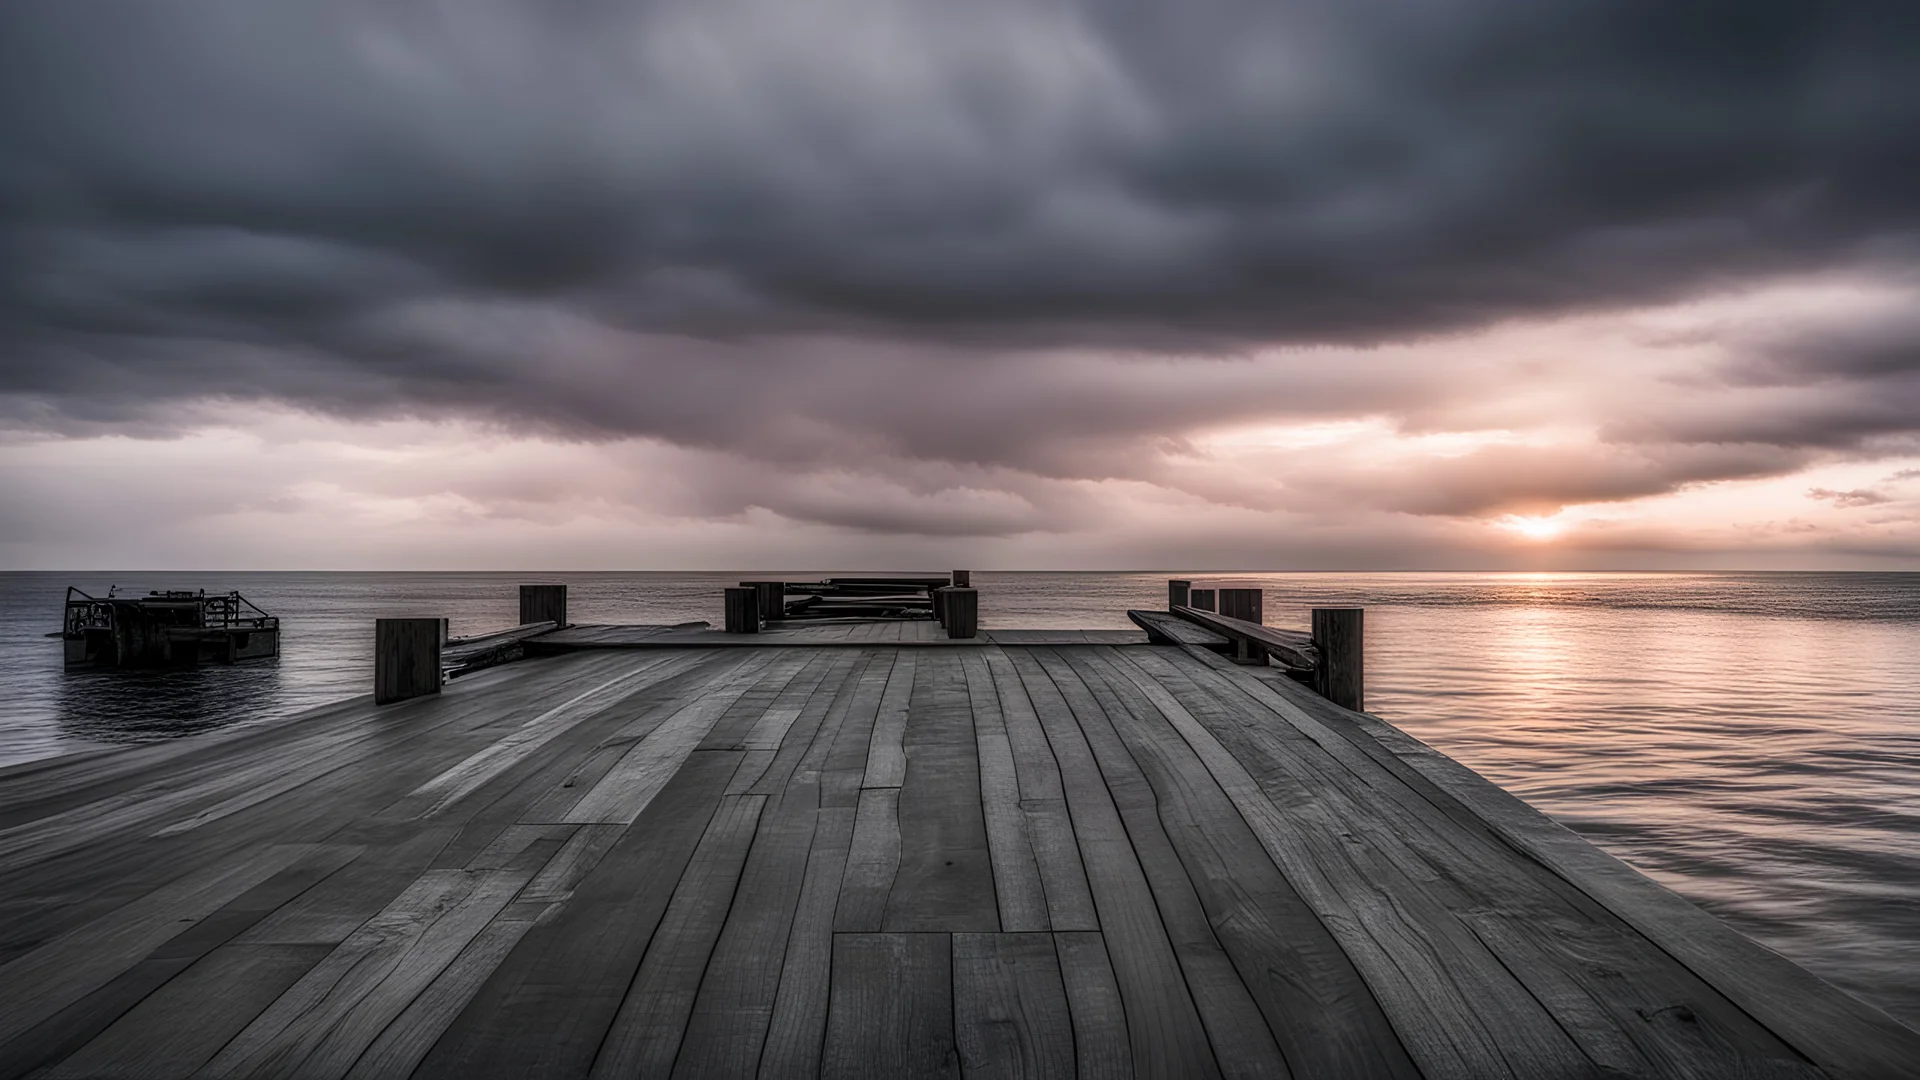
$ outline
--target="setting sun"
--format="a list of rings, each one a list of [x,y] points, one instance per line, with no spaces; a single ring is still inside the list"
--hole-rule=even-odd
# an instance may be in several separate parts
[[[1565,528],[1565,522],[1552,517],[1509,515],[1497,522],[1502,526],[1532,540],[1544,541],[1552,539],[1561,534]]]

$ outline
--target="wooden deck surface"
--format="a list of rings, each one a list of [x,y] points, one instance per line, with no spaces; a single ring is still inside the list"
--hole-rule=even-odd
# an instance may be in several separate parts
[[[744,648],[780,645],[928,645],[969,647],[996,644],[1134,644],[1148,641],[1144,630],[1022,629],[980,629],[975,638],[950,640],[945,629],[933,620],[851,620],[774,621],[757,634],[731,634],[714,628],[688,629],[649,625],[576,625],[540,635],[527,644],[541,653],[610,648]]]
[[[1920,1037],[1747,940],[1395,729],[1193,648],[985,643],[953,648],[756,646],[577,652],[479,672],[436,696],[377,710],[364,697],[269,727],[0,769],[0,1076],[353,1076],[357,1077],[794,1076],[1794,1077],[1913,1076]]]

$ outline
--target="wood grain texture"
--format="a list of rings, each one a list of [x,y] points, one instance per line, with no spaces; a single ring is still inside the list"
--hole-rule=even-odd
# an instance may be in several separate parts
[[[1125,1007],[1102,934],[1095,932],[1057,932],[1052,934],[1073,1024],[1077,1074],[1084,1077],[1132,1077],[1134,1073]]]
[[[480,988],[417,1068],[415,1077],[532,1076],[585,1076],[644,957],[644,953],[737,764],[738,752],[696,752],[572,894],[573,898],[532,928]]]
[[[756,1069],[771,1020],[795,912],[803,889],[818,816],[816,783],[800,782],[765,803],[733,904],[699,985],[684,1039],[673,1067],[675,1075],[694,1077],[750,1074]]]
[[[984,818],[972,710],[959,655],[935,652],[918,660],[903,740],[908,765],[899,797],[900,860],[888,897],[883,929],[889,932],[946,931],[996,931],[1000,929]]]
[[[198,1074],[216,1078],[263,1075],[330,1077],[344,1075],[370,1044],[504,907],[532,875],[528,872],[435,870],[427,872],[391,904],[343,942],[236,1036]]]
[[[1074,1031],[1052,935],[1041,933],[1005,934],[954,934],[953,939],[953,1026],[963,1076],[973,1078],[1070,1078],[1077,1073],[1073,1053]]]
[[[193,1074],[263,1010],[326,955],[330,945],[230,945],[220,949],[144,998],[76,1053],[38,1075],[51,1080],[79,1080],[107,1076],[146,1080],[172,1080]],[[221,1003],[218,1009],[207,1008],[212,999]]]
[[[1093,678],[1100,678],[1128,707],[1110,712],[1121,735],[1154,788],[1158,810],[1219,939],[1266,1018],[1286,1061],[1302,1076],[1418,1077],[1385,1013],[1335,939],[1276,866],[1211,773],[1165,717],[1179,703],[1119,651],[1100,651],[1075,660]]]
[[[800,896],[792,920],[773,1009],[759,1063],[759,1075],[768,1080],[783,1080],[817,1076],[827,1018],[833,948],[834,912],[854,830],[854,809],[842,807],[820,809]]]
[[[472,1077],[619,1075],[1142,1075],[1891,1077],[1920,1052],[1912,1033],[1744,939],[1379,719],[1341,709],[1273,670],[1238,666],[1204,648],[1145,645],[1134,631],[995,631],[950,644],[920,622],[833,622],[706,645],[623,648],[565,653],[476,672],[442,693],[377,710],[365,696],[279,724],[0,772],[0,1075],[278,1075]]]
[[[1214,1052],[1136,854],[1089,745],[1064,697],[1033,656],[1015,653],[1010,657],[1021,677],[1059,765],[1076,836],[1126,1015],[1135,1074],[1147,1076],[1219,1076]]]
[[[1015,757],[1007,733],[998,693],[984,657],[976,652],[961,657],[974,723],[980,783],[980,797],[988,841],[1001,929],[1011,932],[1050,930],[1045,888],[1028,834],[1027,817],[1021,805]]]
[[[1265,747],[1254,734],[1255,722],[1202,688],[1209,671],[1170,669],[1166,658],[1142,654],[1138,660],[1174,691],[1183,708],[1169,718],[1233,801],[1275,861],[1332,932],[1388,1012],[1410,1056],[1428,1076],[1471,1077],[1593,1074],[1596,1069],[1509,971],[1407,872],[1372,847],[1350,841],[1352,825],[1369,813],[1342,792],[1337,762],[1320,769]]]
[[[898,787],[904,782],[906,761],[904,741],[918,653],[904,650],[898,656],[891,670],[875,717],[862,787]]]
[[[958,1053],[954,1044],[951,951],[950,935],[934,933],[892,934],[842,934],[835,935],[828,1020],[821,1070],[821,1076],[886,1080],[905,1077],[959,1077]]]
[[[888,900],[901,859],[900,825],[898,818],[899,788],[876,788],[862,790],[850,848],[842,881],[834,925],[837,932],[877,932],[883,926],[888,906]]]
[[[640,967],[601,1046],[590,1075],[594,1077],[661,1076],[671,1073],[710,955],[726,921],[766,798],[762,796],[727,796],[722,799],[669,904]]]
[[[1287,1070],[1264,1016],[1219,941],[1159,819],[1154,792],[1114,729],[1112,718],[1127,710],[1099,679],[1100,693],[1094,693],[1072,664],[1054,650],[1036,650],[1037,658],[1073,711],[1106,781],[1152,895],[1223,1076],[1287,1076]]]

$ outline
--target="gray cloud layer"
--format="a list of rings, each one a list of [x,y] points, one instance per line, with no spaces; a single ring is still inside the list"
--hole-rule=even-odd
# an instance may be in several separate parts
[[[1392,343],[1497,323],[1656,302],[1836,267],[1911,282],[1920,219],[1920,9],[1909,3],[1665,3],[1613,0],[1517,5],[1478,0],[880,3],[862,0],[575,3],[21,3],[0,6],[0,417],[36,430],[164,432],[188,399],[280,400],[349,417],[462,415],[576,438],[639,436],[796,468],[861,464],[912,493],[966,474],[1009,495],[948,525],[996,532],[1031,528],[1044,479],[1165,479],[1157,462],[1196,424],[1244,419],[1416,414],[1511,385],[1517,372],[1494,364],[1436,370],[1391,353],[1328,371],[1307,346]],[[1894,316],[1863,326],[1788,326],[1725,335],[1733,359],[1687,398],[1604,419],[1614,447],[1567,461],[1488,450],[1417,476],[1339,475],[1301,498],[1367,496],[1386,508],[1425,514],[1493,513],[1574,498],[1628,498],[1705,480],[1779,473],[1819,454],[1913,440],[1920,403],[1920,321]],[[783,512],[886,532],[916,514],[809,494]],[[764,478],[715,476],[721,504],[764,502]]]

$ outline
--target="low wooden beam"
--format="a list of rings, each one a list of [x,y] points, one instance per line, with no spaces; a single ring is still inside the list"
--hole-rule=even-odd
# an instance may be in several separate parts
[[[744,634],[758,633],[761,625],[759,591],[754,585],[724,588],[724,632]]]
[[[972,588],[951,587],[939,591],[945,595],[943,606],[947,636],[951,639],[972,638],[976,636],[978,625],[978,592]]]
[[[1216,590],[1212,589],[1192,588],[1190,592],[1190,606],[1194,609],[1211,612],[1216,610]]]
[[[1319,660],[1315,670],[1313,687],[1317,693],[1338,705],[1356,711],[1364,711],[1364,691],[1363,608],[1313,608],[1311,618],[1312,638]]]
[[[550,621],[562,629],[569,625],[567,618],[567,586],[563,584],[522,584],[519,588],[519,621],[521,625]]]
[[[375,677],[374,696],[376,705],[383,705],[425,695],[440,693],[442,684],[441,654],[444,620],[437,618],[378,618],[375,627]]]

